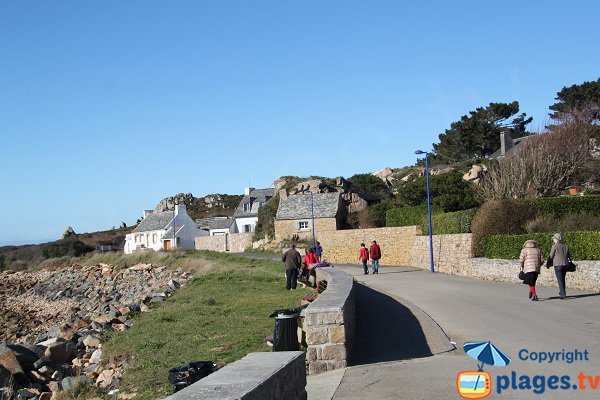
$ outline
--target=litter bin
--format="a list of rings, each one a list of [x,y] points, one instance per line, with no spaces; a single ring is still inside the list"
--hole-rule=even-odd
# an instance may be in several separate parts
[[[298,318],[302,308],[286,309],[276,310],[269,316],[275,318],[275,325],[273,337],[273,352],[282,351],[295,351],[299,350],[298,335],[297,331],[298,329]]]
[[[174,387],[174,393],[192,384],[214,372],[217,370],[217,366],[211,361],[198,361],[183,365],[179,367],[173,368],[168,371],[168,380]]]

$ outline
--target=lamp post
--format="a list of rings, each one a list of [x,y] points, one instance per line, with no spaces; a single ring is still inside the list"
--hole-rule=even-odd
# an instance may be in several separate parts
[[[310,193],[311,197],[311,202],[312,222],[312,247],[313,251],[316,251],[315,231],[315,226],[314,207],[314,199],[312,191],[307,189],[302,192],[305,193]]]
[[[428,157],[429,153],[421,150],[418,150],[414,153],[418,155],[425,154],[426,168],[426,179],[427,195],[428,217],[428,224],[430,248],[430,263],[431,273],[435,272],[434,265],[433,251],[432,234],[432,230],[431,207],[431,199],[429,178],[428,163]]]

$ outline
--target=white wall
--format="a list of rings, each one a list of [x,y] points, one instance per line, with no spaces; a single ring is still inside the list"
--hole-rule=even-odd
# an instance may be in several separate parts
[[[126,235],[126,242],[124,248],[125,254],[131,254],[134,250],[143,248],[143,247],[157,251],[163,248],[162,238],[166,232],[165,228],[160,230],[151,231],[143,232],[137,232],[131,233]]]
[[[175,216],[175,225],[182,228],[178,230],[177,235],[180,239],[178,246],[178,248],[183,249],[195,249],[195,237],[208,236],[209,233],[206,231],[198,228],[194,220],[192,220],[184,210]]]
[[[241,218],[236,218],[235,221],[236,229],[235,233],[245,233],[244,229],[244,225],[251,225],[251,232],[254,232],[258,219],[258,217],[243,217]]]

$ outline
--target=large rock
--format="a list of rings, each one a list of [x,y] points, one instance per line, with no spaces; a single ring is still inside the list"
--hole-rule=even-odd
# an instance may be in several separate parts
[[[63,378],[60,385],[62,390],[64,391],[75,385],[79,382],[86,384],[90,383],[90,381],[87,377],[83,376],[77,376],[75,377],[67,377]]]
[[[377,171],[371,174],[381,179],[387,186],[392,186],[393,182],[396,178],[392,175],[394,171],[390,168],[389,167],[385,167],[384,169]]]
[[[53,362],[60,363],[67,363],[76,357],[77,353],[75,346],[72,342],[58,342],[47,347],[45,352],[45,356],[49,357]]]
[[[61,237],[61,239],[65,239],[74,236],[76,236],[76,234],[74,230],[71,226],[68,226],[64,232]]]
[[[471,167],[470,171],[463,175],[463,180],[468,181],[470,181],[476,184],[480,184],[481,180],[487,171],[487,167],[483,164],[476,164]]]

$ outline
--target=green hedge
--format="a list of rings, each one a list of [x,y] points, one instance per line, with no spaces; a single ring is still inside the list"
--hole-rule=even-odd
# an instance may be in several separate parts
[[[562,196],[564,197],[542,198],[527,200],[526,201],[536,206],[540,214],[545,215],[551,215],[557,217],[562,217],[566,214],[573,213],[583,213],[583,212],[600,215],[600,196]]]
[[[484,253],[484,257],[498,259],[518,259],[521,250],[526,240],[532,239],[537,241],[541,248],[545,258],[548,256],[552,245],[552,234],[537,233],[535,234],[513,235],[494,235],[485,237],[482,241]],[[600,232],[568,232],[563,234],[564,239],[570,250],[571,255],[574,260],[600,260]]]
[[[420,206],[396,208],[388,210],[386,213],[386,227],[391,227],[421,225],[423,217],[427,217],[427,205],[420,205]],[[432,207],[432,214],[437,214],[441,212],[440,208]]]
[[[432,220],[433,234],[454,234],[467,233],[471,232],[471,222],[476,211],[476,209],[469,209],[471,210],[466,210],[448,213],[432,214]],[[422,217],[421,226],[423,234],[429,234],[427,216]]]

